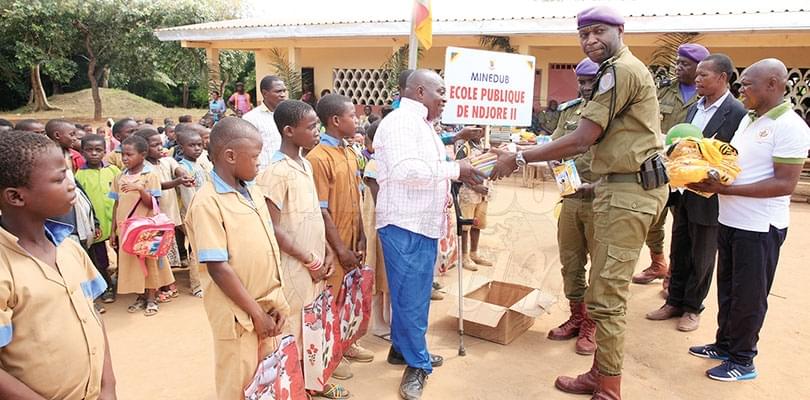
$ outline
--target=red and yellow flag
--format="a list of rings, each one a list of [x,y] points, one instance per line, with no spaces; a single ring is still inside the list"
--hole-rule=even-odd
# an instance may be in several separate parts
[[[414,33],[422,47],[426,49],[430,49],[432,45],[432,25],[431,0],[414,0],[414,6],[413,19]]]

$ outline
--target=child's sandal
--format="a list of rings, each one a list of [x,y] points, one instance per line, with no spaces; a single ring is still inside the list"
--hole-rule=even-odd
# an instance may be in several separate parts
[[[309,394],[313,396],[330,399],[347,399],[351,397],[350,392],[343,387],[339,385],[333,384],[325,384],[323,391],[311,391]]]
[[[148,317],[148,316],[152,316],[158,313],[159,309],[159,306],[157,302],[153,301],[147,301],[144,310],[144,315]]]
[[[169,295],[171,298],[175,298],[179,296],[179,292],[178,292],[176,284],[172,283],[174,284],[169,285],[169,290],[167,291]]]
[[[140,297],[138,297],[134,303],[129,306],[128,305],[127,312],[132,313],[134,313],[144,309],[146,305],[144,299]]]
[[[166,303],[171,302],[171,297],[169,293],[169,292],[162,291],[158,291],[156,295],[156,299],[157,303]]]
[[[191,295],[198,298],[203,298],[203,292],[202,288],[196,288],[191,291]]]

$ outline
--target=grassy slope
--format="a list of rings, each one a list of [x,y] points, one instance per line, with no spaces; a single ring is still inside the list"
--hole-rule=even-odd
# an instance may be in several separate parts
[[[189,114],[196,120],[205,114],[206,110],[200,109],[166,108],[159,104],[123,90],[101,88],[103,119],[111,118],[116,119],[129,116],[138,119],[142,119],[146,117],[153,117],[157,123],[162,123],[163,118],[170,117],[176,121],[180,115]],[[92,122],[93,116],[93,102],[90,88],[80,91],[53,96],[49,98],[50,104],[62,109],[52,111],[31,113],[28,107],[24,107],[8,112],[0,112],[0,117],[15,121],[23,119],[33,119],[44,120],[56,118],[63,118],[83,122]]]

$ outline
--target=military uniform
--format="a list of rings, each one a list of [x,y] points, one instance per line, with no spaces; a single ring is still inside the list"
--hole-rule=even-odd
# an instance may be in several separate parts
[[[562,270],[564,290],[566,298],[571,301],[583,301],[587,287],[585,266],[588,261],[588,255],[593,245],[593,213],[592,209],[593,189],[579,191],[563,198],[558,223],[557,239]],[[559,106],[560,116],[557,128],[551,136],[552,140],[558,139],[574,131],[578,126],[582,109],[585,104],[584,99],[578,98],[564,103]],[[589,151],[573,158],[578,172],[584,183],[594,183],[600,178],[589,169],[593,153]]]
[[[685,121],[689,107],[696,103],[698,99],[697,90],[692,97],[685,102],[682,98],[680,92],[680,84],[677,80],[666,80],[661,83],[658,88],[658,99],[660,111],[660,116],[661,134],[664,135],[675,125]],[[651,227],[646,240],[646,244],[650,248],[651,252],[659,254],[663,252],[665,236],[665,231],[664,227],[667,215],[667,208],[665,208],[655,224]]]
[[[537,133],[548,134],[552,134],[556,129],[558,125],[558,121],[560,120],[560,112],[559,108],[553,111],[549,109],[542,111],[539,115],[539,123],[540,131]]]
[[[590,285],[585,297],[590,316],[597,324],[596,340],[598,347],[595,361],[601,375],[620,375],[622,370],[626,306],[629,294],[629,284],[642,246],[649,230],[664,208],[669,188],[665,185],[646,191],[639,182],[638,173],[643,162],[662,150],[659,120],[659,111],[655,85],[645,65],[634,56],[627,47],[623,47],[611,58],[602,63],[591,100],[582,108],[581,116],[599,125],[603,130],[603,134],[591,149],[592,154],[591,171],[604,177],[596,188],[593,204],[594,224],[594,239]]]

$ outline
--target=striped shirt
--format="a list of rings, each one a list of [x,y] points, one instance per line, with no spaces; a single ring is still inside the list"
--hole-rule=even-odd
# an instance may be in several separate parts
[[[448,160],[444,145],[427,118],[427,108],[422,104],[404,97],[398,108],[381,121],[373,145],[378,166],[378,176],[379,190],[376,207],[376,229],[391,225],[435,239],[442,237],[446,231],[445,210],[449,194],[450,180],[459,178],[459,167],[456,162]]]

